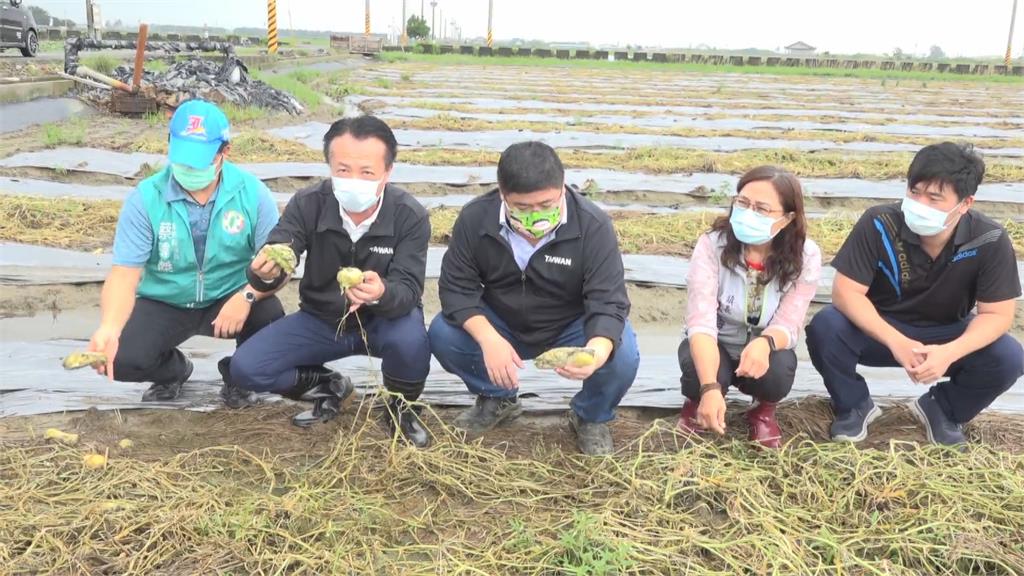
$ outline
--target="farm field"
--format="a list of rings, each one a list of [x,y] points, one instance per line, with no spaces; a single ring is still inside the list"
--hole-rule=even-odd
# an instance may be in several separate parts
[[[964,453],[928,446],[922,430],[903,405],[921,392],[898,369],[864,371],[886,413],[858,448],[826,442],[831,413],[823,385],[800,343],[795,392],[779,413],[787,445],[776,454],[756,450],[746,441],[745,396],[732,398],[726,438],[687,438],[674,429],[681,398],[676,356],[686,299],[685,272],[696,238],[727,209],[739,175],[760,164],[780,164],[804,182],[811,235],[830,261],[865,207],[902,198],[909,159],[923,145],[947,140],[972,142],[988,167],[976,207],[1006,225],[1021,263],[1024,248],[1024,81],[744,74],[650,66],[565,65],[388,55],[384,60],[349,60],[260,73],[268,83],[291,92],[308,108],[301,117],[229,106],[235,134],[231,158],[266,181],[282,207],[294,193],[326,176],[321,149],[326,126],[343,114],[374,113],[394,128],[400,148],[393,180],[428,206],[433,230],[424,307],[428,320],[439,311],[436,275],[458,208],[495,186],[495,165],[502,148],[533,138],[558,148],[569,179],[612,215],[623,251],[634,324],[640,336],[642,367],[613,427],[618,453],[603,459],[578,456],[563,415],[575,385],[529,367],[524,374],[526,416],[479,439],[466,441],[450,422],[474,398],[435,362],[424,394],[434,445],[419,452],[386,435],[378,422],[379,364],[358,357],[335,364],[358,385],[356,397],[339,420],[311,431],[293,428],[288,419],[304,407],[271,397],[260,407],[233,412],[220,406],[216,362],[232,345],[199,337],[184,344],[197,369],[181,400],[153,409],[138,402],[145,385],[105,382],[90,372],[63,373],[58,360],[85,343],[98,320],[99,286],[106,272],[120,203],[136,184],[159,167],[166,152],[166,117],[124,118],[97,110],[8,131],[0,142],[0,326],[5,368],[0,383],[0,566],[14,574],[288,573],[293,574],[1024,574],[1024,500],[1024,390],[1020,383],[966,430],[973,443]],[[82,436],[75,446],[53,444],[42,437],[50,426]],[[832,273],[823,276],[811,313],[829,303]],[[110,462],[98,471],[81,467],[86,452],[106,454]],[[282,292],[287,312],[297,307],[297,282]],[[40,100],[18,109],[29,115],[58,105]],[[1024,336],[1020,303],[1012,334]]]

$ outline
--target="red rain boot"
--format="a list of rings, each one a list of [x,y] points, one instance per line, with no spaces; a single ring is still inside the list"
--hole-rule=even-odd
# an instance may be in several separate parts
[[[781,430],[776,419],[775,414],[777,403],[755,400],[755,405],[745,414],[749,425],[749,436],[750,440],[757,442],[762,446],[768,448],[779,448],[781,444]]]
[[[683,431],[692,434],[703,433],[707,430],[696,422],[698,403],[686,398],[684,401],[680,414],[678,422],[678,427]]]

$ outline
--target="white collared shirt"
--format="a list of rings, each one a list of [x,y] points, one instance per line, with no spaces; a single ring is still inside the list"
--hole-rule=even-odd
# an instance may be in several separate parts
[[[376,209],[368,218],[357,226],[345,210],[341,208],[341,217],[343,222],[343,226],[345,230],[349,235],[353,244],[360,239],[367,233],[372,225],[377,219],[383,203],[384,192],[382,192],[379,198]]]
[[[563,194],[561,209],[561,220],[555,229],[541,237],[537,244],[532,244],[517,231],[508,224],[508,220],[505,202],[500,201],[499,219],[502,237],[506,239],[512,250],[514,258],[521,271],[525,271],[531,257],[542,247],[554,239],[559,227],[567,222],[566,200]]]

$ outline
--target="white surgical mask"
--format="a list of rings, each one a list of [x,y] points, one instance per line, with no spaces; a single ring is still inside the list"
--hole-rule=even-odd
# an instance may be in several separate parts
[[[377,191],[382,181],[366,180],[350,178],[332,177],[333,192],[342,209],[351,213],[358,213],[366,211],[376,203],[378,199]]]
[[[951,213],[958,209],[962,202],[958,203],[951,211],[945,212],[931,207],[905,196],[902,202],[901,210],[904,215],[904,219],[909,229],[920,236],[934,236],[945,230],[948,226],[946,220]]]

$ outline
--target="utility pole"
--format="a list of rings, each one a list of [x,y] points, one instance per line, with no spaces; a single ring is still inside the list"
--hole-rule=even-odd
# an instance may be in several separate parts
[[[1017,0],[1014,0],[1013,2],[1007,47],[1004,60],[1004,64],[1009,68],[1011,61],[1011,55],[1014,27],[1016,15],[1017,4]]]
[[[94,14],[93,9],[92,0],[86,0],[86,11],[87,29],[89,38],[95,38],[95,31]]]
[[[436,26],[436,8],[437,4],[438,4],[436,0],[432,0],[431,4],[432,8],[431,34],[432,39],[437,39]]]
[[[277,14],[276,0],[268,0],[268,27],[267,46],[269,54],[276,54],[278,49],[278,37]]]
[[[370,3],[370,0],[365,0],[365,12],[364,33],[366,37],[369,37],[371,29]]]
[[[407,27],[407,0],[402,0],[402,12],[401,35],[400,45],[405,46],[408,44]]]
[[[487,31],[487,35],[486,39],[487,47],[493,47],[493,0],[489,0],[488,22]]]
[[[425,0],[421,0],[421,15],[420,13],[421,20],[425,20],[425,15],[424,6]]]

